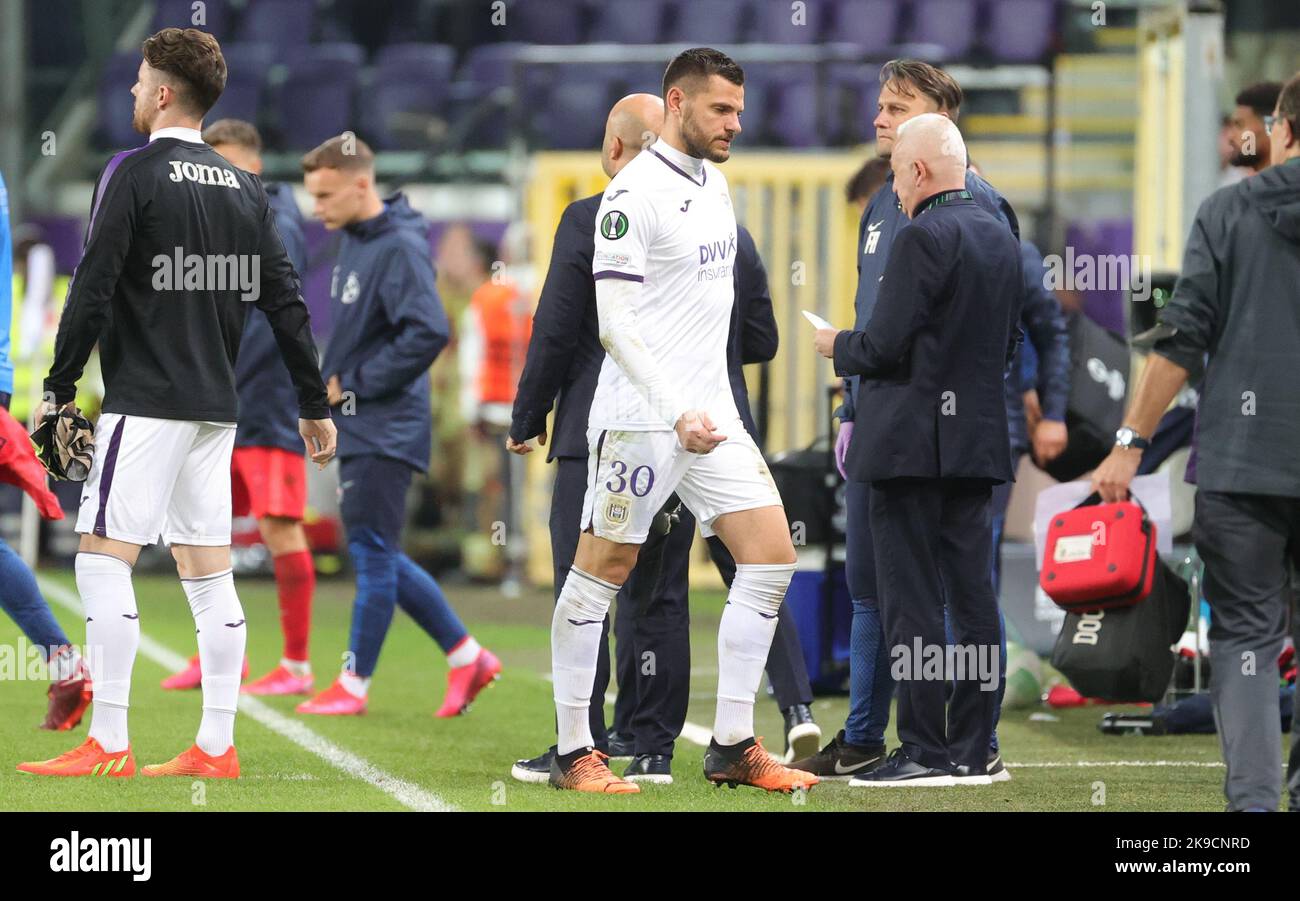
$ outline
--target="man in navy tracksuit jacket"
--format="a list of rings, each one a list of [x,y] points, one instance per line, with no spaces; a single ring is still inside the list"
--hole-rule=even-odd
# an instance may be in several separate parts
[[[853,608],[850,644],[850,709],[844,728],[820,753],[792,764],[824,778],[846,780],[867,772],[884,761],[884,739],[894,687],[878,603],[876,562],[869,517],[870,484],[846,474],[846,575]],[[914,60],[895,60],[882,66],[879,114],[875,122],[878,155],[890,156],[897,128],[914,116],[929,112],[942,112],[955,120],[963,95],[954,79],[929,64]],[[899,204],[892,173],[871,199],[860,220],[857,249],[858,284],[855,299],[855,330],[865,329],[874,311],[878,292],[896,233],[910,222]],[[975,203],[993,215],[1019,237],[1019,223],[1008,201],[974,172],[967,171],[966,185]],[[835,456],[843,474],[845,457],[858,432],[854,422],[859,379],[854,377],[849,382],[843,406],[836,412],[841,421]],[[862,422],[861,429],[872,429],[871,422]],[[1006,771],[1001,769],[995,778],[1003,778]],[[990,763],[991,771],[1001,764]]]
[[[557,597],[576,552],[582,499],[587,477],[587,420],[605,350],[599,341],[594,282],[591,277],[595,222],[602,194],[571,202],[557,226],[550,267],[534,319],[533,333],[516,397],[510,439],[517,447],[545,432],[547,416],[555,405],[554,435],[550,436],[548,462],[556,460],[550,526]],[[652,533],[627,584],[619,595],[616,637],[620,690],[615,712],[615,730],[632,734],[635,758],[629,772],[652,757],[658,774],[666,776],[674,742],[684,722],[689,694],[689,634],[688,583],[689,553],[695,530],[693,519],[684,509],[668,536]],[[735,273],[737,296],[729,341],[728,364],[737,407],[747,430],[756,436],[742,370],[743,364],[769,361],[776,353],[777,337],[765,275],[751,236],[740,228]],[[784,608],[768,660],[769,677],[783,707],[807,706],[812,693],[792,620]],[[657,97],[643,97],[645,121],[619,121],[611,115],[611,127],[626,126],[629,146],[662,122],[662,103]],[[522,781],[545,781],[549,774],[550,750],[534,759],[518,761],[511,773]],[[602,705],[590,705],[591,732],[600,750],[616,750],[624,734],[607,737]],[[602,697],[609,682],[608,640],[602,636],[592,697]],[[610,177],[636,154],[625,155],[622,142],[613,160],[607,136],[605,170]],[[654,655],[656,676],[642,676],[640,664],[647,650]],[[650,585],[646,575],[659,569],[663,567]],[[725,578],[728,570],[715,553]]]
[[[354,714],[364,712],[366,693],[396,604],[402,606],[448,655],[449,685],[439,716],[456,716],[500,671],[499,661],[470,637],[432,578],[402,552],[401,533],[405,518],[405,498],[414,473],[426,471],[430,463],[432,424],[429,368],[450,337],[448,320],[437,294],[430,255],[429,224],[400,193],[381,201],[374,187],[373,155],[364,143],[347,134],[327,141],[304,157],[305,183],[326,226],[344,231],[331,280],[333,329],[322,364],[331,403],[339,409],[340,509],[358,582],[347,663],[335,685],[298,708],[301,713]]]

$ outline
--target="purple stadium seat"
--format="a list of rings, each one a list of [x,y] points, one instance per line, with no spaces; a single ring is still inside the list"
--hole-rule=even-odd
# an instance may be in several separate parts
[[[504,147],[509,130],[510,116],[496,109],[488,109],[485,105],[497,89],[512,86],[515,68],[514,61],[525,45],[515,42],[481,45],[473,48],[462,65],[453,86],[452,117],[454,121],[453,131],[468,133],[467,145],[473,147]],[[541,77],[533,70],[541,67],[527,67],[522,70],[523,76]]]
[[[142,145],[146,139],[132,128],[134,97],[130,92],[135,82],[141,59],[139,52],[134,50],[114,55],[107,63],[100,76],[98,86],[98,134],[101,147],[119,150]]]
[[[502,43],[480,45],[471,49],[460,71],[458,80],[479,89],[489,89],[511,83],[513,62],[525,45],[518,42],[504,42]]]
[[[358,78],[358,66],[326,54],[315,59],[308,55],[287,63],[288,73],[277,94],[278,129],[284,147],[291,150],[310,149],[326,139],[356,127],[353,111],[354,95]]]
[[[371,76],[362,113],[362,124],[377,149],[423,149],[429,145],[421,127],[428,121],[444,115],[454,66],[454,50],[448,46],[428,44],[400,44],[385,47],[380,52]]]
[[[364,51],[359,45],[339,42],[314,44],[290,45],[281,49],[279,55],[280,60],[292,66],[302,63],[325,64],[335,64],[346,67],[360,67],[364,59]]]
[[[907,43],[933,45],[942,48],[944,59],[957,59],[967,56],[972,47],[977,30],[977,0],[915,0],[912,10],[912,21],[907,37]]]
[[[901,0],[839,0],[833,29],[827,39],[852,43],[860,47],[865,56],[884,56],[895,42],[899,23]]]
[[[745,105],[748,112],[742,115],[742,125],[748,132],[746,143],[750,145],[772,145],[798,147],[818,146],[823,142],[818,129],[818,103],[815,66],[805,63],[756,63],[746,68]]]
[[[822,84],[823,134],[826,143],[836,146],[855,145],[875,139],[873,122],[877,114],[877,103],[880,87],[878,79],[879,68],[876,64],[833,63],[826,67]]]
[[[667,42],[684,45],[684,47],[712,46],[738,43],[743,41],[748,9],[750,5],[749,0],[710,0],[706,3],[689,0],[680,0],[675,6],[670,7],[667,28]]]
[[[588,42],[611,42],[624,44],[651,43],[659,42],[663,34],[666,6],[664,0],[600,0],[592,6],[593,20],[588,37]]]
[[[224,118],[234,118],[257,124],[265,83],[266,69],[257,70],[249,67],[233,67],[228,63],[228,74],[226,86],[217,102],[204,118],[208,124]]]
[[[755,18],[755,27],[750,39],[754,41],[778,44],[808,44],[819,41],[827,18],[826,0],[806,0],[804,25],[796,25],[792,20],[793,14],[791,4],[782,0],[767,0],[754,6]]]
[[[533,115],[531,124],[533,132],[542,145],[551,149],[594,150],[600,147],[604,135],[605,114],[612,102],[608,83],[592,74],[582,80],[566,78],[553,87],[544,106]]]
[[[1055,32],[1057,8],[1056,0],[993,0],[983,35],[983,44],[998,61],[1012,63],[1023,63],[1041,60],[1047,53],[1052,44]]]
[[[239,36],[242,41],[253,42],[270,42],[285,47],[309,43],[313,35],[316,6],[315,0],[257,0],[247,5],[240,23]]]
[[[539,3],[535,0],[523,0],[509,6],[506,13],[506,33],[510,39],[541,44],[578,44],[583,42],[583,0],[545,0]]]
[[[189,28],[194,27],[212,34],[222,43],[233,37],[232,20],[230,0],[206,0],[203,9],[204,23],[195,23],[194,18],[193,0],[159,0],[151,24],[150,33],[169,27]]]
[[[237,118],[257,124],[266,85],[268,71],[275,60],[275,45],[230,43],[223,46],[222,50],[227,66],[227,84],[220,99],[205,118],[210,123],[222,118]]]

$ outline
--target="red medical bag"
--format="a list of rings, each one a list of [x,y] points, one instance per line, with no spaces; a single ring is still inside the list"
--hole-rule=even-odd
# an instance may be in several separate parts
[[[1057,605],[1070,612],[1130,606],[1144,599],[1151,591],[1156,569],[1156,527],[1136,499],[1101,505],[1099,495],[1094,493],[1075,508],[1053,516],[1049,525],[1040,576],[1040,587]]]

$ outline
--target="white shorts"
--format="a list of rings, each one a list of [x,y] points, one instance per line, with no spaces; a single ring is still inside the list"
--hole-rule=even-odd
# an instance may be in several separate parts
[[[140,545],[154,544],[161,538],[166,545],[222,546],[230,544],[232,499],[231,488],[231,457],[236,431],[235,424],[171,420],[121,414],[102,413],[96,428],[96,445],[92,465],[82,493],[76,531]]]
[[[595,535],[618,543],[642,544],[647,539],[654,517],[674,491],[696,518],[703,536],[713,536],[712,522],[722,514],[783,504],[762,454],[739,420],[716,426],[728,438],[707,455],[694,454],[683,450],[674,431],[622,431],[589,429],[588,482],[583,504],[581,530],[590,527]]]

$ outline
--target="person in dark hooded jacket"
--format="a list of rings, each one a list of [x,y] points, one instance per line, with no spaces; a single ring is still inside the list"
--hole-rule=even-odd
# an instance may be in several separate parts
[[[296,708],[299,712],[332,715],[364,713],[368,686],[396,606],[400,606],[441,646],[449,661],[448,689],[437,716],[457,716],[500,671],[500,662],[470,636],[431,576],[402,552],[401,534],[405,519],[405,498],[414,473],[426,471],[430,463],[432,424],[429,368],[449,339],[449,322],[436,292],[427,222],[399,192],[382,201],[375,187],[373,155],[366,144],[348,132],[323,143],[303,158],[306,188],[315,200],[315,212],[327,228],[343,230],[331,284],[333,330],[322,363],[330,404],[340,409],[340,509],[357,580],[349,649],[343,672],[330,688]]]
[[[1153,334],[1154,346],[1110,455],[1094,473],[1093,486],[1107,503],[1124,498],[1160,417],[1188,379],[1203,375],[1198,410],[1195,541],[1205,565],[1204,591],[1211,608],[1211,695],[1226,767],[1225,791],[1229,811],[1278,809],[1282,766],[1275,662],[1284,642],[1291,596],[1288,577],[1300,543],[1300,401],[1294,368],[1300,347],[1300,73],[1285,84],[1273,116],[1267,117],[1273,166],[1255,176],[1214,192],[1199,207],[1185,248],[1180,278]],[[1294,740],[1287,777],[1291,811],[1300,810],[1300,743]]]

